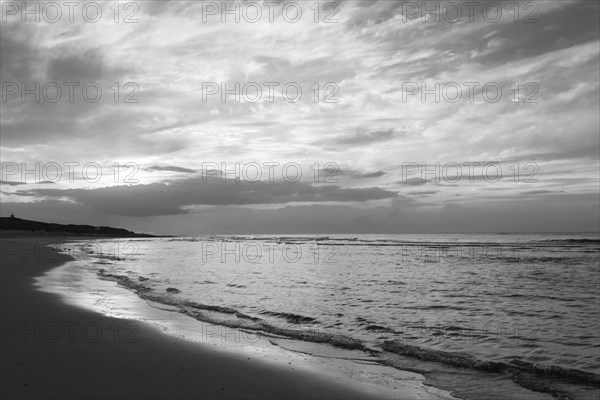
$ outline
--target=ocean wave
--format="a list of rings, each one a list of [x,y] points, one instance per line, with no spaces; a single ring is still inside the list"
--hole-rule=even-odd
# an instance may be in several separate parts
[[[546,239],[538,240],[538,242],[547,243],[556,243],[577,244],[599,244],[600,246],[600,239],[594,239],[580,238],[578,239]]]
[[[261,314],[266,315],[282,318],[290,322],[295,324],[310,323],[317,323],[316,318],[309,317],[296,314],[281,312],[266,311],[262,311]]]
[[[376,351],[365,346],[360,340],[343,335],[314,329],[295,329],[284,326],[276,326],[267,322],[260,318],[248,315],[230,307],[203,304],[178,298],[168,293],[161,294],[149,287],[124,275],[117,275],[108,273],[101,268],[97,273],[101,278],[115,281],[121,285],[135,291],[141,298],[163,304],[177,307],[184,313],[204,322],[216,323],[234,328],[243,328],[286,336],[290,338],[322,343],[327,343],[334,346],[349,349],[358,349],[370,352]],[[386,340],[381,344],[382,350],[426,361],[434,361],[452,365],[458,367],[495,372],[502,372],[513,369],[540,375],[573,379],[586,383],[600,384],[600,375],[575,369],[569,369],[557,366],[537,364],[517,359],[503,362],[482,360],[466,354],[435,350],[405,343],[399,340]],[[318,323],[316,318],[290,313],[263,310],[260,314],[281,318],[292,324]],[[358,325],[369,331],[382,331],[389,332],[394,330],[357,316]],[[232,316],[236,319],[228,319],[199,313],[199,311],[207,311]],[[453,329],[460,330],[459,326]]]
[[[510,359],[509,361],[499,362],[479,359],[467,354],[430,349],[414,345],[407,344],[397,340],[385,340],[382,345],[383,350],[393,353],[426,361],[434,361],[458,367],[491,372],[514,372],[515,369],[520,371],[548,377],[565,378],[576,380],[583,383],[590,384],[600,384],[600,374],[593,373],[574,369],[569,369],[552,365],[546,365],[533,363],[517,359]]]
[[[526,389],[550,393],[558,398],[570,398],[552,385],[553,379],[563,379],[593,387],[596,391],[600,386],[600,378],[598,374],[574,369],[569,369],[551,365],[537,364],[513,358],[501,361],[483,360],[467,354],[430,349],[422,346],[412,345],[400,340],[385,340],[370,347],[360,340],[340,333],[334,328],[327,330],[317,326],[317,318],[278,311],[262,310],[260,314],[285,320],[288,324],[282,326],[258,317],[249,315],[230,307],[204,304],[183,299],[172,293],[158,291],[128,276],[111,274],[101,269],[96,273],[103,279],[112,280],[136,293],[140,298],[157,303],[170,306],[199,321],[249,331],[268,338],[276,337],[330,345],[342,349],[362,351],[375,357],[381,364],[407,370],[406,365],[397,365],[390,361],[386,354],[394,354],[412,359],[449,365],[455,368],[497,374],[513,381]],[[358,325],[367,331],[393,333],[391,329],[384,325],[365,318],[357,317]],[[449,325],[447,330],[460,331],[460,327]]]

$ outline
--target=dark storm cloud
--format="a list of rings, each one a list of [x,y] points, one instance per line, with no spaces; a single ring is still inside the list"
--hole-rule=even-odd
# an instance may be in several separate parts
[[[385,172],[381,171],[374,171],[376,172],[366,173],[359,173],[352,175],[352,177],[358,179],[377,178],[382,176],[385,175]]]
[[[577,159],[588,159],[599,160],[600,136],[596,136],[588,146],[580,147],[570,150],[560,152],[546,153],[532,153],[508,158],[505,162],[512,161],[551,161]]]
[[[420,195],[424,196],[431,195],[438,193],[438,191],[417,191],[413,192],[410,192],[411,195]]]
[[[13,186],[23,185],[27,183],[23,182],[18,182],[4,181],[0,181],[0,185],[4,185]]]
[[[145,169],[152,171],[162,171],[175,172],[190,173],[194,173],[197,171],[196,170],[184,168],[183,167],[171,166],[152,166]]]
[[[397,132],[393,129],[386,129],[388,130],[366,131],[359,130],[351,134],[338,136],[325,141],[329,144],[341,145],[346,146],[365,145],[392,140],[393,138],[397,136]]]
[[[347,176],[353,179],[358,179],[379,178],[387,173],[381,170],[372,172],[366,172],[344,169],[346,170],[340,170],[336,172],[336,175]],[[331,171],[323,170],[321,173],[326,174]]]
[[[43,63],[43,56],[36,51],[31,43],[32,38],[26,24],[14,23],[6,23],[2,22],[2,33],[0,36],[0,52],[2,60],[0,64],[0,74],[3,82],[11,82],[23,80],[23,77],[31,78],[36,76],[41,77],[36,72],[36,65]]]
[[[597,40],[599,34],[597,21],[598,5],[588,1],[579,1],[571,3],[565,2],[562,7],[557,7],[546,12],[537,14],[533,17],[539,21],[535,23],[541,29],[532,29],[525,23],[506,24],[498,35],[503,42],[501,48],[488,54],[476,57],[477,61],[492,64],[504,63],[508,60],[517,60],[523,57],[532,57],[587,42]],[[489,40],[495,37],[483,37],[479,47],[484,50]],[[526,11],[522,10],[520,17],[524,18],[534,10],[530,8]],[[505,7],[511,3],[506,2]],[[519,6],[524,8],[524,3]]]
[[[541,190],[530,190],[532,191],[528,191],[522,192],[522,194],[527,195],[549,194],[554,193],[562,193],[562,191],[558,192],[560,191]]]
[[[14,181],[6,181],[2,180],[1,182],[0,180],[0,187],[1,185],[10,186],[18,186],[30,184],[46,185],[47,184],[55,184],[56,182],[45,180],[38,182],[30,183],[26,182]]]
[[[242,205],[281,204],[291,202],[362,202],[370,200],[391,199],[398,197],[397,193],[376,187],[359,189],[334,186],[313,186],[307,183],[269,182],[232,182],[224,183],[216,179],[209,179],[204,183],[201,177],[180,181],[132,186],[119,186],[91,189],[38,189],[16,192],[17,195],[34,194],[41,197],[54,198],[67,197],[78,203],[88,205],[97,212],[112,215],[136,216],[171,215],[187,213],[180,207],[190,205]]]
[[[442,15],[438,24],[431,20],[420,22],[420,14],[413,23],[410,37],[401,33],[397,40],[386,43],[389,51],[398,51],[417,48],[428,56],[415,60],[410,57],[395,63],[381,65],[374,71],[372,76],[388,77],[419,78],[438,76],[460,68],[469,63],[477,63],[489,69],[508,63],[536,57],[563,49],[597,40],[599,35],[598,14],[598,3],[592,1],[554,2],[516,2],[508,1],[492,2],[500,3],[503,9],[500,21],[496,23],[487,22],[483,17],[483,9],[487,2],[479,2],[474,11],[474,21],[466,23],[468,7],[463,7],[463,23],[451,23]],[[399,23],[396,19],[406,8],[406,2],[382,1],[369,7],[365,6],[356,17],[359,23],[383,23],[392,24]],[[437,5],[445,3],[437,1],[417,2],[423,8],[433,9]],[[519,8],[518,22],[513,22],[515,15],[512,9],[516,4]],[[529,16],[538,22],[524,23],[524,19]],[[537,10],[527,4],[538,6]],[[553,3],[554,7],[545,7]]]
[[[126,107],[115,102],[111,88],[114,82],[122,82],[129,71],[121,65],[109,65],[104,56],[105,49],[88,48],[85,41],[74,47],[66,36],[78,36],[80,28],[49,25],[43,40],[56,40],[50,50],[38,39],[41,33],[38,25],[9,22],[2,24],[2,33],[0,37],[0,49],[2,60],[0,71],[3,86],[11,84],[19,88],[17,93],[8,95],[3,99],[1,120],[3,146],[12,147],[35,144],[50,144],[62,140],[80,143],[79,151],[104,148],[110,142],[132,142],[131,149],[138,147],[143,153],[151,138],[145,137],[134,137],[135,130],[131,128],[141,121],[147,120],[153,113],[137,109],[132,105]],[[87,84],[97,84],[103,92],[100,102],[90,102],[83,99],[82,88]],[[55,82],[62,90],[57,102],[47,101],[48,97],[57,96],[55,88],[46,96],[43,90],[44,85]],[[23,103],[20,92],[23,84],[28,91],[38,88],[39,100],[32,94],[27,95]],[[69,89],[65,82],[73,82],[73,99],[69,100]],[[120,146],[106,150],[114,154],[114,149],[125,149]],[[91,140],[84,144],[89,147],[82,147],[87,137]],[[71,153],[66,147],[63,153]],[[118,101],[123,102],[123,93]]]
[[[80,81],[84,82],[102,80],[116,81],[129,71],[120,66],[112,66],[107,64],[103,56],[104,49],[80,47],[70,47],[68,43],[55,45],[50,53],[36,41],[36,26],[10,21],[2,24],[2,35],[0,35],[0,49],[2,56],[2,63],[0,67],[3,82],[24,82],[41,81],[50,82],[55,81],[61,83],[65,81],[75,82]],[[65,36],[77,36],[77,28],[69,28],[70,29],[54,39],[65,39]]]
[[[56,57],[49,61],[47,68],[47,76],[49,81],[63,82],[66,81],[94,81],[102,79],[107,79],[104,63],[102,57],[97,51],[92,50],[88,50],[83,54],[78,54]],[[114,74],[108,79],[114,79]]]
[[[416,177],[412,178],[406,179],[405,180],[396,182],[398,184],[413,186],[417,186],[422,185],[428,182],[428,180],[422,178]]]

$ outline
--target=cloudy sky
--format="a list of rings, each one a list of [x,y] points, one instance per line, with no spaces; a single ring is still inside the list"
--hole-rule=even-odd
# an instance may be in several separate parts
[[[598,231],[600,130],[598,1],[488,2],[468,7],[461,2],[364,1],[336,2],[228,2],[226,14],[222,2],[150,1],[126,2],[77,2],[73,8],[30,2],[25,13],[21,2],[2,1],[0,46],[2,93],[1,115],[2,217],[14,212],[18,217],[53,222],[119,226],[140,231],[169,234],[232,233],[344,233]]]

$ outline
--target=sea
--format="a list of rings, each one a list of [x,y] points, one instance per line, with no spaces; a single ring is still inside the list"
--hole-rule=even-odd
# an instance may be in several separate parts
[[[598,233],[540,234],[433,234],[235,235],[79,240],[54,245],[58,251],[72,256],[74,260],[48,272],[37,280],[39,288],[59,293],[78,304],[112,316],[131,317],[135,312],[122,297],[112,297],[111,288],[125,288],[134,296],[150,304],[201,321],[259,335],[294,351],[310,352],[311,344],[368,355],[370,359],[390,367],[423,373],[432,385],[448,388],[459,398],[517,398],[513,387],[523,388],[534,397],[541,394],[560,398],[600,398],[600,238]],[[495,382],[484,397],[472,387],[485,380]]]

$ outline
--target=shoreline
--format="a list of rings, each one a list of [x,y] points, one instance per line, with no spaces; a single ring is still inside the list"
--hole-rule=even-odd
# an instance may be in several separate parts
[[[2,236],[1,307],[2,332],[1,393],[2,398],[46,398],[50,397],[73,398],[102,398],[118,396],[128,398],[343,398],[381,398],[385,391],[347,379],[323,375],[304,367],[278,361],[265,362],[256,358],[217,349],[206,343],[197,343],[168,335],[148,323],[111,317],[67,304],[56,294],[43,292],[35,288],[35,278],[73,259],[46,246],[51,243],[64,243],[66,239],[85,240],[85,238],[30,237],[26,238],[19,235],[13,238]],[[387,397],[402,398],[451,398],[435,388],[441,396],[431,393],[433,388],[425,386],[417,374],[413,374]]]

